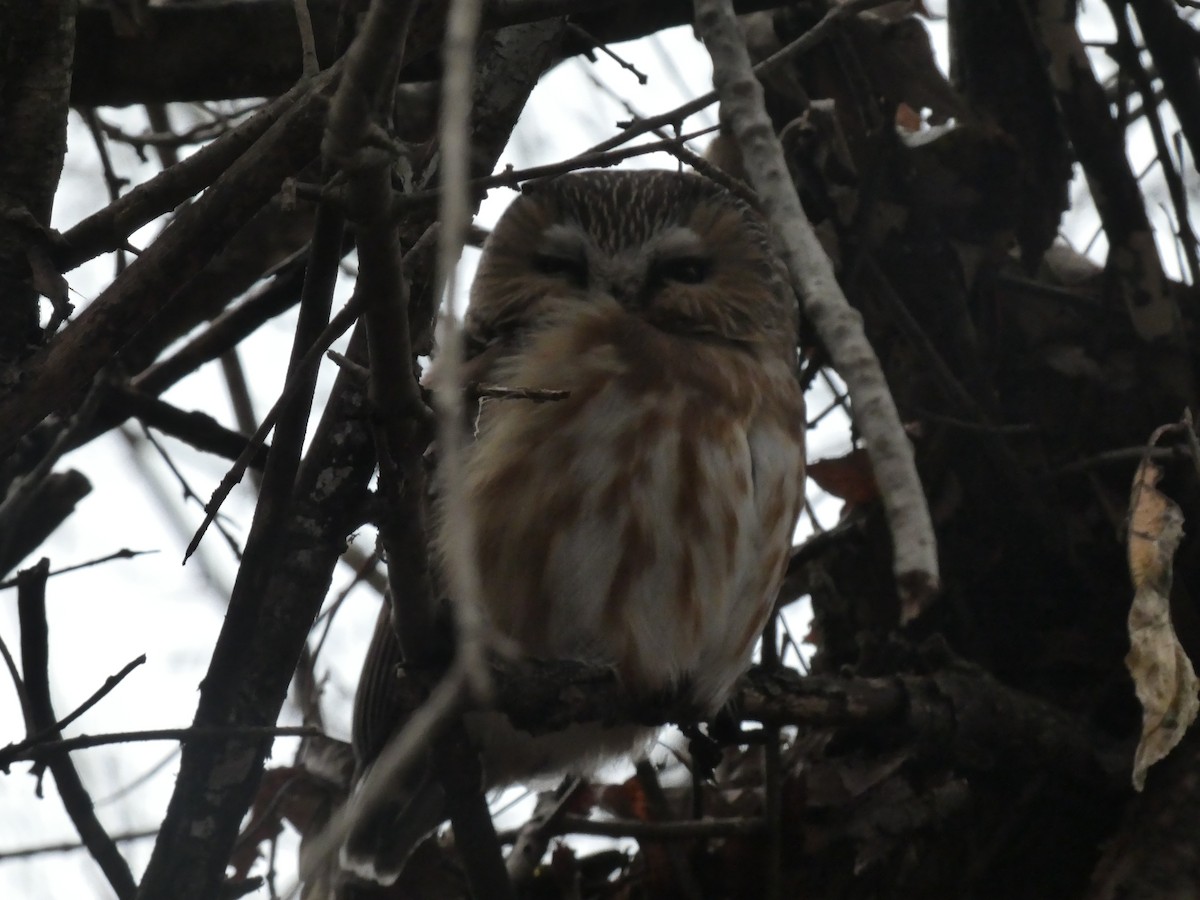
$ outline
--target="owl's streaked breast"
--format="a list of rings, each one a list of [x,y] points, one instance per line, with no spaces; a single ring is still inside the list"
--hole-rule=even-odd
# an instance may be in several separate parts
[[[496,625],[531,655],[548,658],[578,658],[611,665],[632,689],[656,692],[686,683],[698,705],[715,710],[744,666],[771,605],[798,512],[803,463],[799,433],[802,422],[800,391],[785,363],[730,344],[689,340],[660,331],[607,300],[571,306],[539,330],[522,352],[502,366],[496,378],[504,384],[569,390],[569,399],[540,404],[511,400],[488,401],[467,466],[467,486],[489,612]]]

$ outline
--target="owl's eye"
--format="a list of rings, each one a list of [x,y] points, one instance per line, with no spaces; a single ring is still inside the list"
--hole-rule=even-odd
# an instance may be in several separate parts
[[[699,284],[707,279],[711,271],[711,260],[701,257],[688,256],[673,258],[661,259],[654,264],[651,271],[651,279],[658,282],[671,281],[683,284]]]
[[[578,286],[586,286],[588,278],[587,262],[584,258],[544,252],[538,252],[533,259],[533,268],[539,273],[547,276],[563,278]]]

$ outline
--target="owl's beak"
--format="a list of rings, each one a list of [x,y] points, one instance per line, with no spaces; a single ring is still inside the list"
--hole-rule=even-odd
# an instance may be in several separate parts
[[[633,273],[614,276],[609,282],[608,291],[623,308],[633,311],[639,311],[645,307],[645,294],[643,280],[637,275]]]

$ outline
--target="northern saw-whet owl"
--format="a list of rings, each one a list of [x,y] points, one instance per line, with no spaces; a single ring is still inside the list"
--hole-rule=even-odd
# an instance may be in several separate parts
[[[665,171],[589,171],[529,184],[503,215],[483,249],[464,326],[470,379],[508,387],[564,390],[568,397],[546,403],[504,398],[485,401],[464,460],[465,488],[489,624],[530,658],[579,660],[612,667],[625,688],[638,695],[681,691],[702,713],[715,714],[746,667],[777,593],[804,496],[803,399],[796,377],[797,305],[772,252],[767,225],[750,206],[705,177]],[[471,713],[465,725],[480,752],[485,782],[490,787],[593,765],[645,747],[655,732],[639,726],[579,725],[537,738],[515,728],[499,713]],[[398,787],[396,803],[354,828],[342,853],[348,868],[386,882],[395,878],[412,847],[443,818],[440,787],[427,776]],[[354,740],[360,770],[368,765],[399,724],[387,693],[401,656],[385,612],[377,627],[356,698]],[[456,523],[442,521],[440,541]]]

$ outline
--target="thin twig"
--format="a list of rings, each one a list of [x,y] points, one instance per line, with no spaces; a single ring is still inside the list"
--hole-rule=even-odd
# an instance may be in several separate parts
[[[101,557],[48,572],[48,577],[53,577],[112,561],[120,559],[130,559],[140,556],[158,553],[158,550],[135,551],[125,548]],[[5,581],[0,581],[0,590],[9,589],[17,586],[20,578],[13,578]]]
[[[568,22],[567,27],[567,32],[573,34],[603,53],[613,60],[617,65],[634,75],[640,85],[646,85],[649,77],[631,63],[612,51],[606,44],[578,25]]]
[[[153,395],[160,394],[205,363],[217,358],[233,348],[267,321],[298,302],[309,246],[304,246],[263,276],[273,276],[271,281],[251,294],[243,302],[224,311],[201,332],[189,340],[170,356],[155,363],[131,379],[132,386]]]
[[[582,169],[611,167],[632,158],[659,152],[673,153],[688,142],[716,130],[720,126],[710,126],[676,137],[620,149],[599,152],[589,151],[556,163],[515,169],[510,166],[501,172],[469,180],[466,185],[471,191],[502,187],[519,188],[522,183],[537,179],[553,177]],[[399,219],[409,215],[412,209],[440,200],[441,188],[396,195],[393,204],[394,216]]]
[[[154,435],[145,425],[140,423],[142,432],[140,436],[123,427],[120,431],[125,436],[132,449],[137,450],[139,441],[143,440],[153,448],[166,468],[179,485],[185,501],[192,500],[203,507],[204,502],[191,487],[186,478]],[[235,558],[240,561],[243,557],[243,550],[236,538],[219,518],[214,518],[214,525]],[[161,504],[165,507],[169,501],[166,494],[159,497]]]
[[[0,655],[3,659],[8,670],[18,697],[18,701],[22,711],[22,720],[28,733],[34,728],[31,709],[26,689],[12,654],[2,636],[0,636]]]
[[[156,729],[94,735],[84,735],[43,742],[16,752],[11,744],[0,750],[0,771],[4,771],[14,762],[25,760],[39,761],[61,753],[116,744],[167,741],[177,741],[185,744],[199,742],[216,742],[228,740],[276,737],[321,737],[324,732],[308,726],[204,726],[164,729]]]
[[[672,138],[666,129],[656,129],[652,132],[661,140],[669,142],[664,146],[664,151],[672,155],[682,163],[690,166],[698,173],[719,184],[727,190],[753,206],[757,205],[757,196],[747,184],[692,151],[682,144],[676,144],[677,138]],[[646,118],[635,107],[592,73],[587,71],[587,76],[592,84],[622,106],[634,121]]]
[[[92,137],[101,163],[102,171],[110,203],[119,200],[121,189],[130,183],[129,179],[118,176],[112,164],[104,132],[94,109],[90,108],[81,110],[81,115]]]
[[[186,543],[194,532],[193,518],[185,505],[176,501],[175,485],[169,480],[169,473],[165,474],[154,462],[152,446],[143,433],[126,424],[118,428],[115,433],[124,441],[130,462],[141,475],[142,486],[159,508],[178,542]],[[216,563],[213,552],[204,547],[197,557],[198,573],[212,596],[219,604],[224,605],[230,596],[231,584],[226,575]],[[223,526],[220,531],[234,559],[241,559],[241,542],[235,541]]]
[[[465,387],[464,392],[468,401],[473,402],[483,399],[499,399],[506,400],[515,399],[526,400],[537,403],[558,401],[568,399],[571,391],[563,390],[527,388],[523,387],[512,387],[474,382],[468,382]]]
[[[370,368],[361,364],[334,350],[326,350],[326,357],[345,373],[361,386],[366,387],[370,382]]]
[[[379,552],[373,552],[360,566],[355,568],[354,576],[313,623],[314,628],[323,623],[324,627],[311,654],[314,664],[319,657],[330,632],[334,619],[353,589],[361,583],[365,582],[380,560]]]
[[[1200,283],[1200,256],[1198,256],[1196,235],[1192,228],[1189,215],[1189,202],[1181,174],[1184,157],[1179,153],[1181,167],[1176,169],[1159,110],[1159,101],[1155,94],[1151,77],[1141,62],[1128,20],[1128,10],[1125,3],[1118,4],[1115,0],[1107,0],[1118,37],[1117,58],[1123,69],[1127,70],[1143,99],[1143,106],[1156,150],[1157,160],[1170,196],[1178,225],[1178,241],[1183,251],[1192,283]]]
[[[1080,459],[1060,467],[1052,473],[1055,477],[1085,473],[1097,468],[1140,461],[1145,455],[1146,449],[1144,445],[1139,445],[1108,450]],[[1185,446],[1154,447],[1148,458],[1157,461],[1172,461],[1188,459],[1191,455],[1190,449]]]
[[[252,434],[258,424],[244,368],[241,363],[239,354],[236,347],[228,350],[220,356],[220,363],[230,401],[238,428],[243,434]]]
[[[67,271],[104,252],[124,245],[131,233],[156,218],[167,213],[210,184],[225,171],[277,122],[293,110],[321,102],[320,96],[338,74],[342,65],[339,60],[318,80],[298,84],[234,129],[149,181],[133,189],[117,201],[81,221],[63,234],[63,247],[56,251],[55,260],[61,271]]]
[[[194,553],[207,528],[213,523],[225,499],[242,478],[254,457],[266,443],[266,438],[273,428],[280,412],[308,382],[305,375],[334,341],[347,331],[356,319],[361,308],[361,301],[353,296],[338,313],[333,316],[293,371],[270,410],[265,414],[258,428],[248,440],[245,448],[223,478],[205,506],[205,516],[185,551],[184,562]]]
[[[1182,422],[1186,439],[1197,474],[1200,475],[1200,437],[1197,433],[1195,419],[1191,409],[1187,408],[1183,411]]]
[[[314,78],[319,72],[319,64],[316,49],[316,45],[311,18],[306,0],[292,0],[302,49],[302,72],[305,79]]]
[[[83,843],[70,841],[46,844],[9,850],[0,850],[0,861],[27,858],[43,855],[81,850],[87,848]],[[114,843],[125,843],[157,837],[158,828],[152,828],[136,831],[132,831],[111,836]]]
[[[811,50],[829,37],[842,19],[885,4],[891,0],[850,0],[832,7],[819,22],[796,39],[766,59],[753,66],[753,72],[761,76]],[[716,102],[718,98],[718,92],[713,90],[683,104],[672,110],[634,123],[620,133],[593,146],[588,152],[597,153],[614,148],[626,143],[636,137],[662,127],[675,125]]]
[[[133,134],[97,116],[98,127],[108,139],[129,146],[143,159],[146,146],[159,151],[174,151],[182,147],[209,143],[234,129],[234,119],[248,117],[260,111],[264,104],[254,104],[233,115],[212,121],[203,122],[179,132],[168,129],[159,129],[151,126],[154,130],[140,134]]]
[[[143,654],[126,664],[117,674],[108,677],[103,685],[67,716],[31,735],[11,748],[14,751],[48,740],[53,740],[52,735],[58,734],[93,707],[135,669],[146,662],[146,656]]]
[[[156,763],[129,782],[116,789],[111,793],[103,796],[95,800],[95,806],[100,807],[112,804],[128,796],[136,791],[173,763],[178,757],[180,753],[180,747],[176,746]],[[114,836],[114,841],[119,839]]]
[[[102,172],[110,203],[114,203],[119,200],[122,189],[130,183],[129,179],[118,176],[112,163],[105,134],[101,127],[99,117],[93,107],[81,110],[82,117],[92,137],[101,165]],[[48,339],[57,332],[59,325],[64,321],[56,308],[54,317],[47,326],[43,338]],[[125,248],[117,247],[116,252],[116,275],[120,273],[126,266]]]

